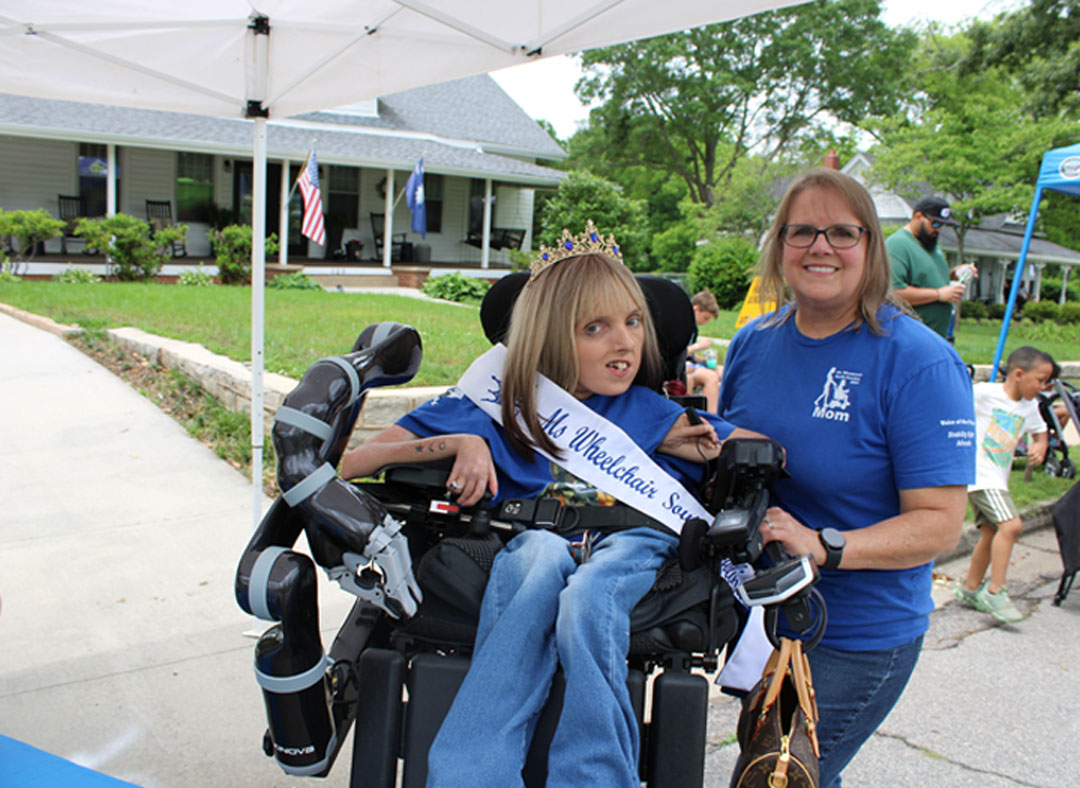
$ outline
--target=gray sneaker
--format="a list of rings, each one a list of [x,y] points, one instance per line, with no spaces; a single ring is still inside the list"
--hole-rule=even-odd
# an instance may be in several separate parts
[[[990,593],[987,585],[983,585],[975,595],[977,608],[989,614],[1002,623],[1013,623],[1021,621],[1024,617],[1013,603],[1004,587],[997,593]]]
[[[987,581],[985,581],[974,591],[968,589],[964,583],[962,582],[957,586],[954,593],[957,600],[963,604],[979,610],[978,595],[986,587]]]

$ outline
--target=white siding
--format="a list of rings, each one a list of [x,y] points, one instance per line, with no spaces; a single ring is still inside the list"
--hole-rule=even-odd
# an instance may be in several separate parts
[[[169,200],[173,205],[173,217],[175,214],[176,153],[171,151],[139,148],[123,148],[118,153],[121,159],[120,167],[121,177],[121,198],[118,207],[119,211],[144,219],[146,218],[146,200]]]
[[[0,169],[0,208],[7,210],[32,210],[42,208],[48,211],[55,217],[58,213],[58,194],[78,194],[77,167],[77,143],[8,136],[0,136],[0,159],[4,164]]]

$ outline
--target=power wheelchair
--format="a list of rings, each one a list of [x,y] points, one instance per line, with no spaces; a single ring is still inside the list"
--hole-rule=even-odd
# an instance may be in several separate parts
[[[602,514],[618,520],[619,507],[564,507],[553,501],[519,502],[491,511],[486,500],[466,511],[445,496],[449,465],[395,466],[384,470],[381,482],[346,483],[335,472],[368,389],[407,382],[420,367],[422,342],[414,328],[393,322],[365,328],[349,354],[316,362],[281,405],[273,431],[282,494],[269,508],[240,559],[235,582],[236,601],[245,611],[275,624],[262,635],[255,648],[255,669],[269,720],[262,747],[290,775],[327,776],[351,726],[355,724],[350,783],[355,788],[418,788],[425,785],[428,749],[468,668],[482,596],[495,554],[522,527],[571,528],[570,523]],[[641,728],[641,779],[651,788],[701,786],[703,778],[709,687],[695,667],[711,673],[742,631],[748,605],[764,604],[773,641],[780,609],[792,627],[809,632],[814,616],[816,570],[811,561],[772,554],[773,565],[745,583],[728,583],[733,565],[757,563],[764,553],[758,527],[768,503],[768,487],[782,471],[781,449],[770,440],[728,441],[718,461],[704,475],[699,494],[716,516],[714,522],[692,521],[683,529],[678,558],[660,568],[653,588],[632,612],[628,684]],[[677,374],[694,324],[689,299],[675,283],[639,276],[655,320],[668,374]],[[320,639],[315,563],[356,599],[327,655]],[[549,700],[537,725],[523,775],[528,788],[545,785],[547,753],[562,704],[561,674],[556,674]],[[497,282],[480,308],[487,338],[500,341],[524,274]],[[312,556],[291,549],[303,530]]]

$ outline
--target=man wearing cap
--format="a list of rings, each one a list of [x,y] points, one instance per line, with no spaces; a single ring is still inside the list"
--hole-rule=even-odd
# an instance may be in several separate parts
[[[907,301],[926,324],[943,337],[948,337],[954,306],[960,304],[967,285],[955,280],[967,272],[976,273],[974,266],[962,265],[951,271],[937,243],[941,227],[946,224],[955,226],[948,203],[939,197],[930,196],[921,199],[916,203],[910,223],[885,240],[890,259],[894,294]]]

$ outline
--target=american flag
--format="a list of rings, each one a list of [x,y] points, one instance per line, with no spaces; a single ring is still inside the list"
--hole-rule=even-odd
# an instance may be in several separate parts
[[[313,149],[298,179],[298,185],[303,196],[304,208],[301,226],[302,234],[321,246],[326,246],[326,237],[322,206],[317,163],[315,151]]]

